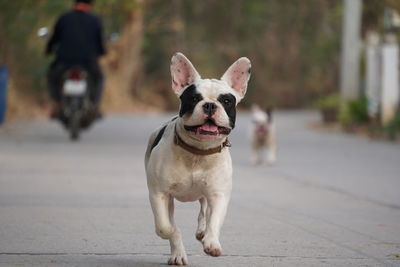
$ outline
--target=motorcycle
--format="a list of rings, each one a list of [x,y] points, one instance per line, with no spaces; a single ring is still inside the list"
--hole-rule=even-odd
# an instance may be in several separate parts
[[[58,118],[64,125],[69,132],[71,140],[75,140],[79,139],[81,130],[86,129],[93,123],[96,118],[92,105],[89,99],[89,75],[83,68],[77,67],[66,69],[63,76],[63,82],[61,106]]]
[[[53,118],[59,120],[69,132],[70,139],[74,141],[78,140],[82,130],[86,129],[99,117],[89,98],[90,90],[93,83],[91,82],[89,74],[85,69],[79,66],[75,66],[67,68],[63,71],[61,85],[62,83],[61,94],[61,100],[59,109],[57,114],[53,114]],[[38,32],[38,36],[43,39],[47,38],[48,34],[47,28],[41,28]]]

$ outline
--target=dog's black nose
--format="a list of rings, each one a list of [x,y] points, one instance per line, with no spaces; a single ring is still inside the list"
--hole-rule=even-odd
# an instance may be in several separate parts
[[[211,102],[208,102],[203,105],[203,109],[204,113],[210,116],[214,114],[217,108],[216,104],[215,104]]]

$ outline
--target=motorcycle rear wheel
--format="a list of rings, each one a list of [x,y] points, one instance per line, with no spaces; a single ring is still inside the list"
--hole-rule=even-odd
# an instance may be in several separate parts
[[[79,112],[75,111],[73,112],[72,113],[69,122],[69,128],[68,126],[70,133],[70,138],[72,141],[76,141],[79,140],[80,134],[80,116]]]

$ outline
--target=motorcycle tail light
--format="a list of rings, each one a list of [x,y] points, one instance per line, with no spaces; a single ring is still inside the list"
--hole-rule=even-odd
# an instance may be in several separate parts
[[[70,79],[73,80],[80,80],[81,78],[81,72],[78,70],[72,70],[70,73]]]

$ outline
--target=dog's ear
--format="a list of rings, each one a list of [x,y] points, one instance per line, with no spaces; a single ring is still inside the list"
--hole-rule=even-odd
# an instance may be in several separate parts
[[[199,74],[196,70],[192,64],[183,54],[178,52],[172,57],[171,62],[171,67],[172,88],[179,97],[187,86],[193,84],[197,80],[201,78]]]
[[[232,64],[224,74],[221,78],[221,80],[226,82],[228,85],[234,89],[238,98],[237,101],[238,102],[243,98],[246,92],[247,88],[247,84],[249,80],[250,76],[251,68],[251,63],[249,59],[245,57],[242,57]]]

